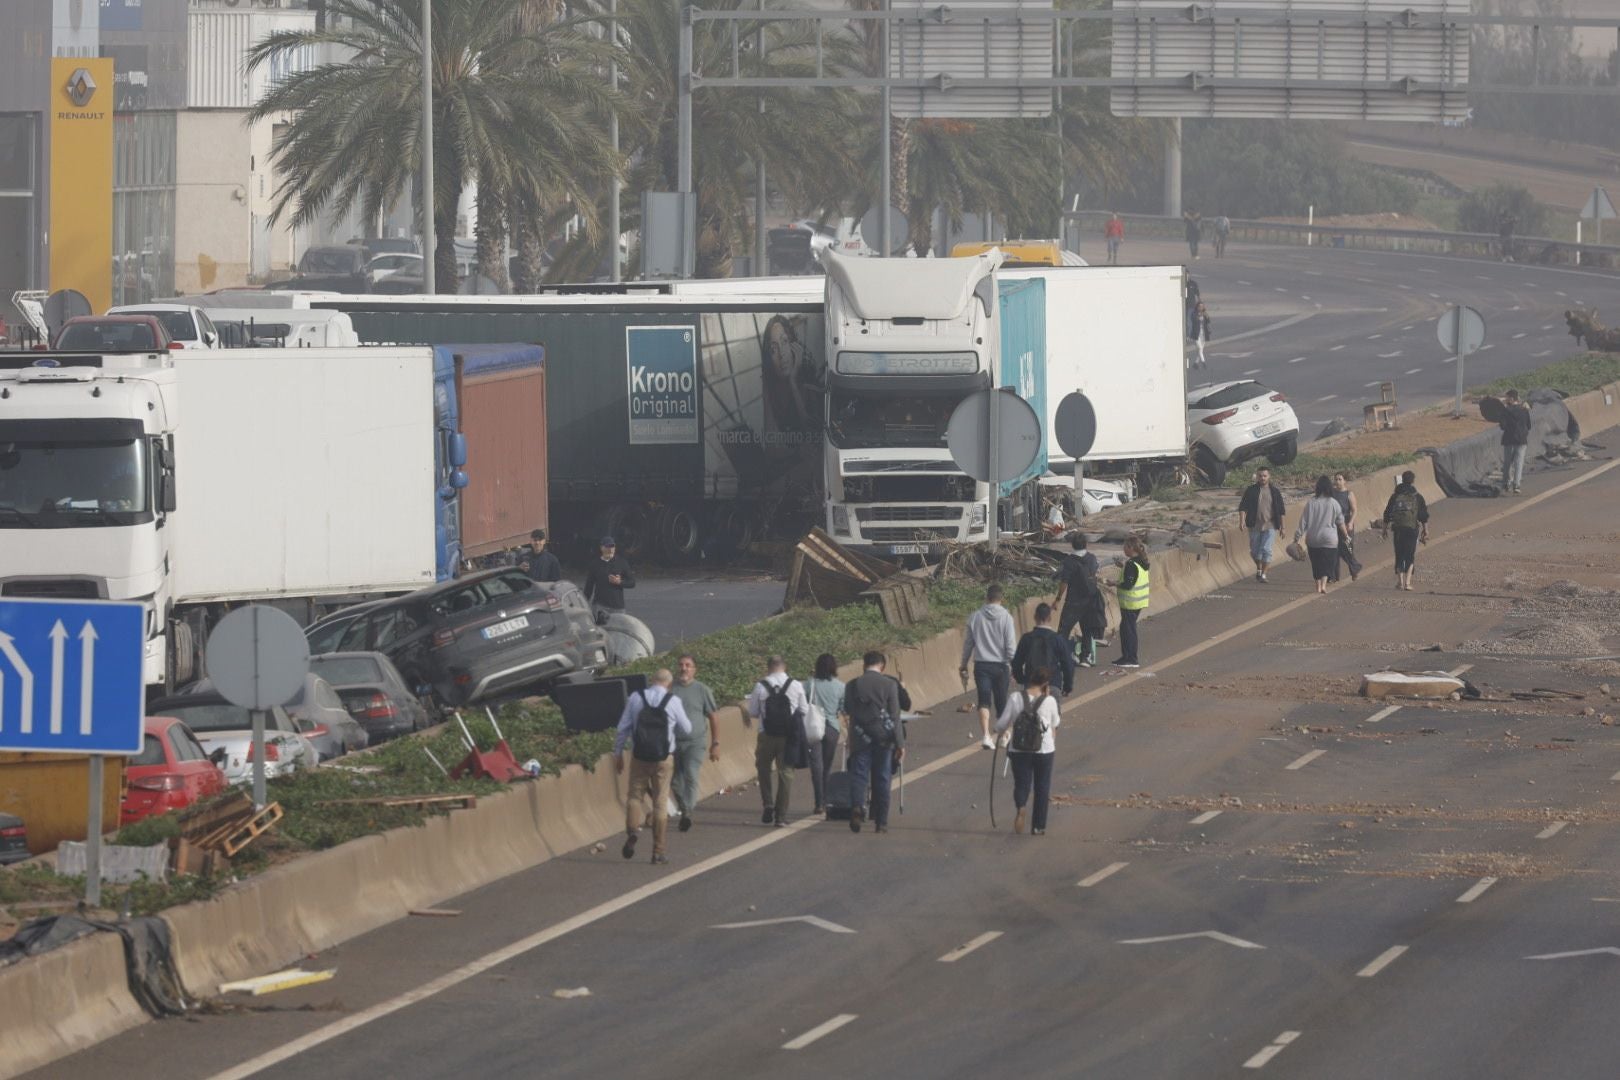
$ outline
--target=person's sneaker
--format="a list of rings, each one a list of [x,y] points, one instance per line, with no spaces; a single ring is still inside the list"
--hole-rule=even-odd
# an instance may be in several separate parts
[[[638,838],[637,833],[629,833],[621,850],[622,857],[627,860],[633,858]]]
[[[1269,578],[1265,573],[1261,573],[1257,575],[1257,580],[1262,583],[1269,583]]]
[[[1022,834],[1025,830],[1027,819],[1027,813],[1026,808],[1019,807],[1015,816],[1013,827],[1015,834]]]
[[[981,746],[984,749],[992,749],[995,747],[995,743],[991,736],[986,735],[982,737]]]
[[[778,814],[774,816],[774,827],[779,828],[784,828],[787,824],[783,815]]]
[[[676,802],[673,798],[666,799],[666,817],[676,817],[680,812],[679,808]]]
[[[813,808],[811,816],[814,817],[820,817],[825,815],[825,807],[818,805]]]
[[[654,853],[651,857],[650,862],[655,865],[667,864],[670,860],[666,854],[658,853]]]
[[[767,825],[772,824],[774,819],[774,808],[765,808],[762,813],[761,822]]]
[[[849,828],[854,833],[859,833],[862,828],[862,824],[865,818],[865,811],[861,808],[857,807],[852,809],[849,821]]]
[[[684,832],[689,831],[692,826],[692,819],[690,815],[682,813],[680,817],[678,825],[679,832]]]
[[[874,833],[885,833],[889,830],[887,824],[880,823],[874,826]]]
[[[1079,667],[1089,668],[1093,666],[1091,659],[1082,659],[1077,662]]]
[[[1043,828],[1036,828],[1031,830],[1031,836],[1042,836],[1046,835],[1046,830]]]
[[[1117,661],[1115,665],[1116,666],[1123,669],[1136,669],[1140,667],[1139,663],[1135,662]]]

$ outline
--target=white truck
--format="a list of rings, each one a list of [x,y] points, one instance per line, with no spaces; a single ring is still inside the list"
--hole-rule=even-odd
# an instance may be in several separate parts
[[[0,358],[0,596],[137,600],[147,605],[146,683],[172,687],[194,678],[208,623],[229,604],[246,601],[290,602],[416,589],[435,581],[435,387],[431,349],[411,348],[187,351],[170,354],[104,355],[22,353]]]

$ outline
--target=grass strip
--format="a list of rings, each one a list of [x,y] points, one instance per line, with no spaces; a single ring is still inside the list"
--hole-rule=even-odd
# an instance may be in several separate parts
[[[1585,352],[1523,373],[1506,376],[1472,389],[1470,393],[1481,396],[1499,396],[1511,388],[1521,393],[1540,388],[1552,388],[1569,395],[1584,393],[1620,380],[1620,353]]]

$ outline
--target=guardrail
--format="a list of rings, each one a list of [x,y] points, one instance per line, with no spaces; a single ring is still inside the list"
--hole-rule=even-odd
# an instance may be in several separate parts
[[[1231,241],[1302,246],[1312,244],[1328,247],[1501,258],[1501,239],[1498,235],[1431,230],[1314,225],[1231,218]],[[1577,265],[1591,269],[1620,269],[1620,246],[1572,243],[1545,237],[1516,236],[1512,239],[1513,255],[1518,262],[1536,265]],[[1181,240],[1184,236],[1184,222],[1179,218],[1156,215],[1122,213],[1128,243],[1131,236]],[[1098,239],[1110,212],[1098,210],[1067,211],[1064,219],[1077,225],[1086,239]],[[1205,244],[1213,242],[1206,219]]]

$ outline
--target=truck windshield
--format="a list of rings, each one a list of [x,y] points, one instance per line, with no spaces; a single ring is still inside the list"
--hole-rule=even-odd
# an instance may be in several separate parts
[[[952,412],[962,398],[953,394],[890,396],[863,395],[833,392],[829,400],[829,438],[834,445],[843,448],[903,447],[912,448],[939,448],[946,446],[946,431]]]
[[[0,442],[0,528],[38,527],[51,528],[135,524],[150,512],[147,453],[144,439],[106,441]]]

